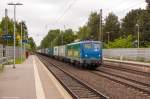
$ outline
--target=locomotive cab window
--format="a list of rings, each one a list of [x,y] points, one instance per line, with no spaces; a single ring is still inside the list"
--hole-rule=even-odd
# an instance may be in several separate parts
[[[92,48],[92,44],[88,43],[86,43],[85,45],[84,43],[84,48],[87,49],[91,49]]]
[[[99,43],[95,43],[94,45],[94,49],[97,50],[101,49],[100,48],[100,44]]]

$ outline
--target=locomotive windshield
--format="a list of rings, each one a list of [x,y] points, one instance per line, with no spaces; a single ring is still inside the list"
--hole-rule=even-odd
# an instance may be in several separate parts
[[[95,43],[94,46],[95,51],[96,50],[100,50],[100,44],[99,43]]]
[[[85,49],[89,49],[100,50],[101,46],[100,48],[100,43],[85,43],[84,46]]]
[[[85,45],[84,43],[84,48],[87,49],[91,49],[92,48],[92,44],[90,43],[86,43]]]

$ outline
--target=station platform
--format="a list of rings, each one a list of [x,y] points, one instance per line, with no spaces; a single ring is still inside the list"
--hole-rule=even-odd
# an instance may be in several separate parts
[[[38,58],[37,56],[32,55],[22,64],[18,64],[14,70],[12,67],[12,65],[9,65],[5,66],[4,70],[1,74],[0,72],[0,99],[72,99],[72,98],[68,93],[55,78],[47,69],[43,64]]]
[[[108,61],[117,62],[125,63],[134,64],[141,65],[150,66],[150,63],[141,62],[135,61],[131,61],[123,60],[111,59],[107,58],[103,58],[104,61]]]

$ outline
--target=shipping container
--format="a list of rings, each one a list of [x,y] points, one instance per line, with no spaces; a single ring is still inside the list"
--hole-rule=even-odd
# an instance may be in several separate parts
[[[59,55],[58,50],[58,46],[54,47],[53,53],[54,51],[54,56],[58,56]]]
[[[59,46],[58,49],[58,53],[59,55],[57,56],[61,57],[65,57],[66,55],[66,46],[65,45],[63,46]]]
[[[48,55],[53,56],[53,48],[48,48]]]

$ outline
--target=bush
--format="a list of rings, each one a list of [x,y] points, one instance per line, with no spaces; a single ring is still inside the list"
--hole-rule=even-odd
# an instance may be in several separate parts
[[[127,38],[123,38],[121,37],[117,39],[114,40],[114,42],[110,42],[109,44],[105,44],[105,47],[108,48],[132,48],[133,47],[132,42],[133,38],[130,34]]]

